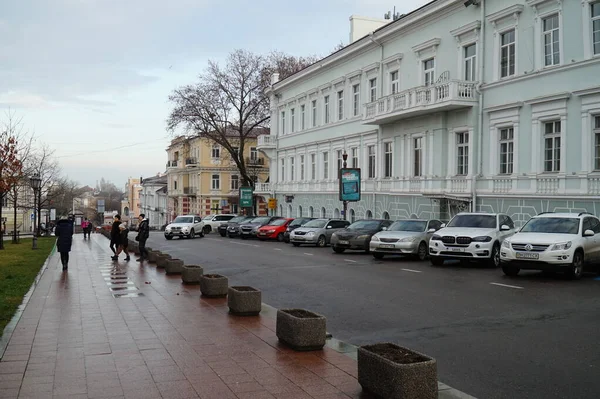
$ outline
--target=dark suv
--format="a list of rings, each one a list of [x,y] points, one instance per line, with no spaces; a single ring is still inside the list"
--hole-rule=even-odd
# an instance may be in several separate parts
[[[230,237],[237,236],[239,233],[239,226],[240,224],[251,220],[255,218],[255,216],[238,216],[225,223],[221,224],[218,228],[219,234],[223,237],[229,236]]]
[[[378,232],[386,230],[394,222],[391,220],[365,219],[356,221],[346,228],[338,231],[334,233],[331,239],[331,244],[334,252],[341,253],[348,249],[369,252],[370,248],[369,247],[372,236]]]
[[[284,234],[284,242],[289,243],[290,243],[290,233],[296,229],[297,228],[302,226],[308,222],[312,220],[314,220],[314,218],[304,217],[300,217],[295,219],[288,225],[288,226],[285,233]]]

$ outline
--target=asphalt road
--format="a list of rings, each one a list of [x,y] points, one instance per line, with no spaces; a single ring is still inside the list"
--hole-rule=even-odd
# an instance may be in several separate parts
[[[203,238],[166,241],[159,232],[152,232],[148,245],[183,259],[188,263],[202,264],[207,272],[217,272],[228,276],[231,284],[253,286],[262,290],[264,302],[276,307],[303,307],[327,316],[328,331],[336,338],[356,345],[386,341],[396,342],[437,358],[439,380],[455,388],[482,399],[507,398],[549,399],[555,398],[598,399],[600,394],[600,281],[595,274],[586,275],[581,281],[569,281],[559,276],[551,277],[531,272],[512,278],[505,277],[500,269],[454,264],[433,268],[429,263],[397,258],[377,260],[363,253],[334,254],[330,248],[294,247],[289,244],[222,238],[214,232]]]

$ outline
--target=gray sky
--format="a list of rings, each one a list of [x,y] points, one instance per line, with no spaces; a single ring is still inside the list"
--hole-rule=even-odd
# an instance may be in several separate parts
[[[428,2],[424,0],[385,1],[381,0],[320,0],[291,1],[257,0],[253,2],[234,0],[21,0],[0,2],[0,104],[2,119],[9,108],[22,118],[26,129],[34,131],[38,139],[54,148],[65,174],[82,184],[94,185],[102,176],[122,188],[128,177],[149,176],[164,170],[167,158],[165,150],[169,140],[164,124],[170,108],[167,98],[171,90],[180,85],[194,82],[209,59],[221,61],[235,48],[244,48],[259,53],[280,50],[294,55],[327,54],[338,42],[348,43],[350,14],[379,17],[396,6],[398,12],[407,12]]]

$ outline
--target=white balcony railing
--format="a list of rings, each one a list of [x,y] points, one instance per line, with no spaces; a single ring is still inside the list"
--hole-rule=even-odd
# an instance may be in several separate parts
[[[276,136],[272,135],[259,135],[258,137],[257,144],[257,148],[275,148],[276,144]]]
[[[413,88],[397,93],[383,97],[376,101],[366,104],[364,116],[364,120],[374,119],[381,116],[392,115],[397,113],[401,114],[405,111],[409,111],[413,109],[421,109],[428,106],[433,106],[453,101],[474,103],[476,99],[475,83],[466,81],[451,80],[445,82],[436,84],[429,86],[422,86]]]
[[[272,191],[271,184],[269,183],[256,183],[255,185],[254,192],[261,193],[268,193]]]

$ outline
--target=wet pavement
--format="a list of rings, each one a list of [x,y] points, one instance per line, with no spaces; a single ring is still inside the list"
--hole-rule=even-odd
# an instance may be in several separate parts
[[[275,333],[275,320],[269,316],[237,317],[229,315],[225,299],[202,299],[198,286],[182,286],[180,276],[166,276],[164,271],[146,263],[142,265],[134,261],[111,262],[108,240],[98,234],[86,241],[80,235],[75,236],[68,273],[62,272],[58,253],[52,254],[48,265],[13,331],[0,363],[0,398],[287,398],[365,398],[356,379],[357,369],[355,360],[329,348],[316,352],[298,353],[279,345]]]

